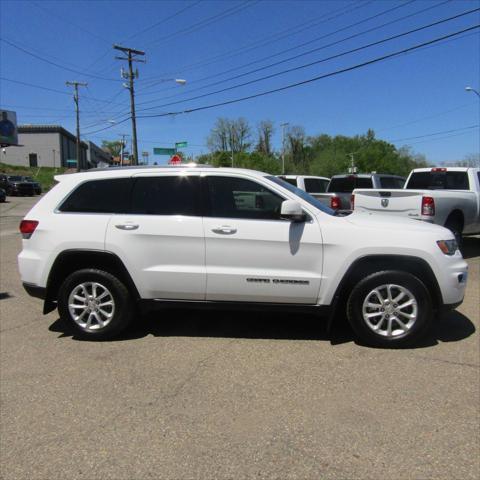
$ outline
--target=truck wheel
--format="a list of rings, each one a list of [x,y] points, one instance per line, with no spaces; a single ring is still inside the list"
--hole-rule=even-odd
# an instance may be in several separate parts
[[[348,319],[355,333],[361,340],[370,345],[384,347],[397,347],[409,345],[419,340],[428,330],[432,321],[433,313],[431,297],[425,285],[416,277],[409,273],[401,271],[380,271],[372,274],[361,280],[352,291],[347,301],[347,313]]]
[[[454,235],[458,245],[460,248],[462,245],[462,241],[463,221],[457,216],[452,216],[447,219],[447,220],[445,224],[445,228],[449,229]]]
[[[60,288],[58,298],[58,310],[61,318],[71,324],[82,338],[98,339],[110,338],[122,332],[132,320],[134,311],[131,295],[126,287],[120,280],[110,273],[95,269],[82,269],[71,274],[66,278]]]

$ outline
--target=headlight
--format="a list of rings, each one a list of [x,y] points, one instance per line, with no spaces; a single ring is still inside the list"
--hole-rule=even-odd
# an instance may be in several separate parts
[[[437,241],[437,244],[441,251],[446,255],[454,255],[457,250],[458,250],[458,246],[456,240],[454,239],[450,239],[452,240],[441,240]]]

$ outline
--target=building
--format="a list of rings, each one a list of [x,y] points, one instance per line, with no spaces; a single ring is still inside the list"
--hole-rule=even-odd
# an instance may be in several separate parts
[[[97,146],[97,145],[90,141],[87,142],[88,147],[87,154],[87,168],[105,167],[112,163],[112,157],[110,153]]]
[[[0,161],[12,165],[39,167],[57,167],[76,168],[76,137],[71,133],[62,127],[57,125],[24,125],[18,127],[18,140],[19,146],[11,146],[1,150]],[[86,142],[81,142],[81,151],[80,168],[83,169],[87,168],[87,156],[88,146]]]

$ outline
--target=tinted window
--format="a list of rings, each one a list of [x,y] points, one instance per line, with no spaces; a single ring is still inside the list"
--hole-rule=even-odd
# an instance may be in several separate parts
[[[449,171],[447,172],[430,172],[416,172],[412,174],[406,188],[411,189],[442,189],[465,190],[469,189],[468,177],[466,172]]]
[[[305,178],[304,180],[305,186],[305,190],[310,193],[310,192],[315,193],[322,193],[326,192],[327,187],[330,181],[326,180],[310,178]]]
[[[335,215],[335,211],[324,205],[317,199],[312,196],[306,192],[296,187],[295,187],[281,179],[273,176],[265,177],[272,182],[277,184],[281,186],[289,191],[293,193],[319,210],[330,215]]]
[[[7,178],[11,181],[15,182],[22,181],[22,177],[20,176],[10,176]]]
[[[405,182],[405,179],[392,177],[381,177],[380,180],[380,188],[387,189],[402,189]]]
[[[289,183],[290,184],[294,186],[297,186],[297,179],[295,178],[289,178],[282,176],[278,177],[280,178],[284,181]]]
[[[135,181],[132,194],[132,213],[150,215],[178,215],[195,216],[200,214],[200,197],[199,184],[200,178],[197,176],[180,175],[178,176],[138,177]]]
[[[210,216],[214,217],[256,219],[262,219],[279,220],[281,205],[284,199],[256,182],[239,178],[227,177],[219,177],[213,176],[208,178],[208,187],[210,206]]]
[[[122,178],[120,179],[114,179],[96,180],[88,181],[78,186],[63,203],[59,209],[60,211],[65,212],[102,213],[128,213],[131,184],[131,178]]]
[[[352,175],[353,176],[332,178],[328,186],[327,192],[347,193],[351,193],[355,188],[372,188],[372,181],[371,177],[359,177]]]

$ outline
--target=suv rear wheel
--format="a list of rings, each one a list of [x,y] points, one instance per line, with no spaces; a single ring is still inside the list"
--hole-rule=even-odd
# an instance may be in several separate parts
[[[61,318],[71,324],[83,338],[102,339],[117,335],[128,326],[132,319],[134,311],[131,296],[125,285],[113,275],[105,271],[94,269],[82,269],[71,274],[66,278],[60,288],[58,299],[58,308]]]
[[[382,271],[370,275],[360,281],[350,294],[347,305],[347,313],[350,324],[359,338],[370,345],[385,347],[405,346],[417,341],[423,336],[428,329],[432,321],[433,314],[431,297],[425,285],[416,277],[408,272],[396,271]]]

